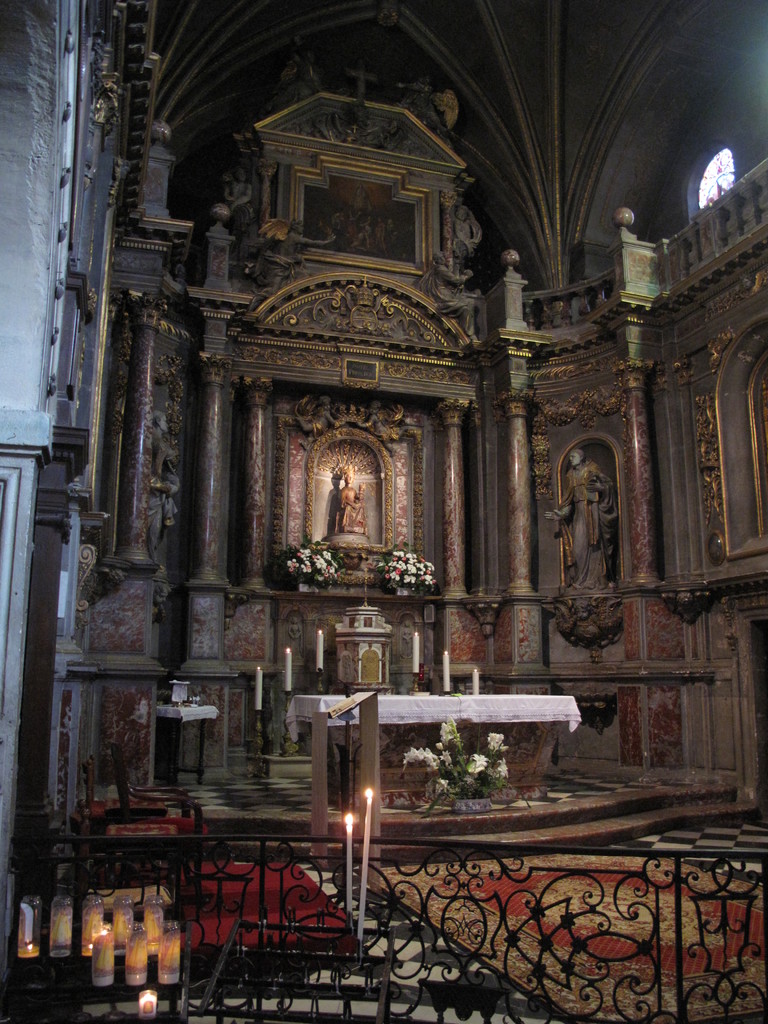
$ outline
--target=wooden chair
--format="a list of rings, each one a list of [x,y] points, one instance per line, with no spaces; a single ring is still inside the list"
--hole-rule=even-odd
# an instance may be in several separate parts
[[[164,824],[174,827],[178,834],[203,834],[206,830],[201,805],[185,790],[177,787],[161,786],[135,786],[129,782],[122,749],[118,744],[112,743],[110,747],[119,802],[119,815],[121,824],[131,827],[131,832],[135,834],[135,826],[141,823],[154,826],[159,825],[158,818]],[[168,814],[169,809],[174,809],[175,814]],[[152,832],[158,833],[158,829],[153,827]]]

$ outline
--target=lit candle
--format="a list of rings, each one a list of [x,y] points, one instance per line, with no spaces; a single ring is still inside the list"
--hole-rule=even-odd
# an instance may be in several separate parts
[[[146,932],[142,924],[136,922],[127,936],[126,948],[125,975],[126,985],[144,985],[147,981],[148,957]]]
[[[147,941],[147,950],[148,956],[158,956],[160,941],[162,935],[164,915],[164,909],[162,897],[158,894],[150,894],[145,899],[143,907],[144,913],[144,925]]]
[[[179,924],[175,921],[165,921],[160,946],[158,964],[158,980],[160,984],[177,984],[180,976],[180,951],[181,945]]]
[[[119,895],[114,898],[113,905],[113,939],[114,951],[119,954],[124,954],[128,935],[133,926],[133,899],[128,895]]]
[[[448,652],[444,650],[443,657],[443,691],[449,694],[451,685],[450,682],[450,660]]]
[[[114,947],[114,938],[111,926],[103,924],[101,930],[93,936],[92,978],[92,982],[95,987],[105,987],[114,984],[114,964],[115,960]]]
[[[65,957],[70,955],[72,943],[73,910],[71,896],[57,896],[52,900],[51,907],[49,937],[49,953],[51,957]]]
[[[255,711],[262,711],[263,701],[263,673],[261,667],[257,667],[255,679]]]
[[[104,913],[104,903],[102,898],[95,894],[88,894],[83,901],[81,923],[81,955],[88,957],[92,956],[93,937],[101,932]]]
[[[479,670],[475,668],[472,673],[472,696],[479,696],[480,691],[479,686]]]
[[[284,689],[286,693],[290,692],[292,688],[292,652],[290,647],[285,649]]]
[[[353,884],[353,847],[352,843],[353,837],[353,815],[349,812],[345,817],[345,822],[347,835],[346,858],[346,909],[347,917],[351,922],[352,906]]]
[[[138,1005],[138,1018],[142,1020],[155,1019],[157,1010],[157,992],[149,989],[140,991]]]
[[[415,631],[413,639],[413,647],[412,670],[413,673],[419,673],[420,657],[420,640],[419,633]]]
[[[357,936],[358,944],[361,944],[363,939],[368,867],[370,840],[371,812],[373,792],[369,787],[365,792],[366,802],[367,800],[364,828],[363,856],[361,870],[361,879],[358,918],[358,931]]]
[[[19,909],[19,920],[17,950],[18,958],[37,958],[40,952],[41,914],[41,898],[37,896],[23,896],[20,902]]]
[[[324,637],[322,629],[317,629],[316,648],[316,667],[317,671],[321,671],[324,666]]]

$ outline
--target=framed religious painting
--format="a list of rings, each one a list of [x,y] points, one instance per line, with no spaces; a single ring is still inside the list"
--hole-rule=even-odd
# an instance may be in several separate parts
[[[429,190],[405,186],[403,176],[383,171],[378,174],[322,165],[318,170],[298,169],[296,184],[297,215],[303,222],[303,235],[322,244],[307,249],[313,260],[369,269],[391,269],[401,273],[421,274],[426,264],[427,245],[432,243],[428,236],[428,209],[430,194]]]

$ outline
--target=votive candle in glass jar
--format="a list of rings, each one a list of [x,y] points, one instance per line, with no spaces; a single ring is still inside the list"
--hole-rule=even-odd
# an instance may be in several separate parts
[[[114,938],[112,927],[108,924],[102,924],[101,930],[93,935],[92,962],[92,982],[95,987],[106,987],[114,984],[114,971],[115,961]]]
[[[163,898],[158,894],[151,894],[145,897],[143,908],[145,933],[146,931],[148,957],[158,956],[164,921],[164,909]]]
[[[160,944],[158,963],[158,981],[162,984],[178,984],[180,976],[180,951],[181,947],[179,922],[174,921],[165,921],[163,927],[163,933]]]
[[[92,955],[93,937],[101,931],[104,914],[104,901],[98,894],[87,894],[83,902],[81,921],[81,955],[89,957]]]
[[[40,956],[41,916],[41,897],[36,895],[22,896],[19,907],[19,918],[17,952],[19,958],[34,958]]]
[[[148,956],[147,951],[147,938],[144,926],[140,923],[134,923],[128,934],[126,945],[125,974],[126,985],[145,985],[147,981]]]
[[[49,940],[49,953],[51,957],[65,957],[71,955],[72,941],[73,911],[72,898],[66,895],[59,895],[52,899],[50,917]]]
[[[128,895],[116,895],[113,901],[113,926],[115,955],[124,955],[128,935],[133,925],[134,906],[132,897]]]
[[[139,993],[138,1004],[138,1020],[144,1020],[155,1019],[157,1011],[157,992],[152,989],[146,989]]]

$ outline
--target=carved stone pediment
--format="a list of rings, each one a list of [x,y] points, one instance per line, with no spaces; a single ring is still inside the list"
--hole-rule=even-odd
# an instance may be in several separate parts
[[[257,123],[253,128],[263,144],[305,148],[307,139],[313,140],[312,149],[349,155],[351,149],[362,148],[386,152],[388,158],[398,157],[406,158],[409,167],[441,165],[442,173],[460,172],[466,168],[465,162],[444,142],[404,107],[366,102],[362,110],[354,98],[318,93]]]
[[[249,334],[263,337],[265,332],[288,332],[293,336],[349,341],[353,339],[368,342],[377,341],[400,348],[406,346],[438,352],[457,352],[471,346],[471,341],[456,323],[437,313],[429,298],[408,286],[372,276],[334,277],[324,275],[304,279],[293,286],[283,290],[243,317],[239,324],[241,341],[249,341]]]

